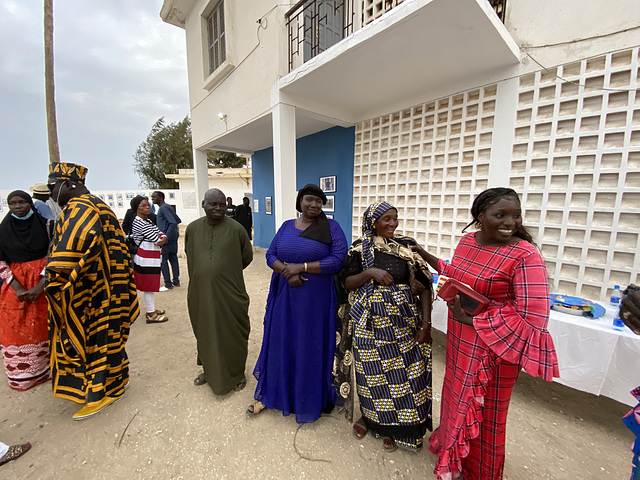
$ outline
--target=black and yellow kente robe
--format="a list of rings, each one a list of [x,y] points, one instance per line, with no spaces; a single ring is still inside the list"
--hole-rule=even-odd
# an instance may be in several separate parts
[[[119,222],[110,208],[95,195],[86,194],[70,200],[63,210],[57,226],[47,265],[47,285],[45,290],[49,305],[49,333],[51,345],[51,370],[54,395],[80,403],[92,404],[108,396],[121,396],[128,381],[128,359],[125,349],[131,323],[140,314],[130,257]]]

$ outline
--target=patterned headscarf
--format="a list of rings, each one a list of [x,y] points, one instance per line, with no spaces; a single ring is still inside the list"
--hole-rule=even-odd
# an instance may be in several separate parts
[[[363,235],[362,244],[362,258],[363,270],[374,267],[374,246],[373,237],[375,233],[374,226],[375,222],[387,211],[391,209],[397,209],[392,205],[385,201],[372,203],[365,211],[363,217],[362,231]],[[364,287],[370,295],[373,290],[373,280],[369,280]]]
[[[84,185],[88,169],[81,165],[70,163],[57,162],[49,164],[49,182],[52,183],[62,180],[69,180],[77,184]]]

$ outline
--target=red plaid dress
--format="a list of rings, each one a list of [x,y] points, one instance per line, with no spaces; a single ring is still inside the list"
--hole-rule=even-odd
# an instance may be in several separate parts
[[[437,268],[441,274],[464,282],[492,301],[486,311],[474,317],[475,330],[454,320],[450,312],[448,320],[446,367],[442,396],[440,425],[430,437],[430,451],[439,457],[434,473],[440,478],[446,480],[457,478],[463,473],[465,480],[486,480],[501,479],[505,456],[506,417],[513,388],[521,369],[534,376],[538,376],[548,381],[559,376],[558,363],[552,339],[546,328],[549,314],[549,291],[545,264],[536,247],[524,240],[514,244],[500,247],[484,247],[475,242],[475,235],[471,233],[464,236],[457,247],[450,266],[441,260]]]

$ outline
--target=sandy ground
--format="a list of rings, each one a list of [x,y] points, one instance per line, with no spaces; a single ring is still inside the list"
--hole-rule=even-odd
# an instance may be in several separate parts
[[[245,390],[218,397],[207,386],[195,387],[192,382],[198,373],[195,344],[186,308],[186,263],[181,257],[183,287],[157,294],[156,307],[165,308],[172,319],[163,325],[147,325],[143,319],[133,326],[127,348],[131,362],[131,387],[120,401],[94,417],[78,423],[70,420],[79,405],[52,396],[50,382],[26,392],[11,391],[5,381],[0,382],[0,440],[10,444],[30,441],[34,448],[22,458],[0,467],[1,479],[192,479],[215,478],[244,479],[314,479],[347,478],[352,479],[433,478],[434,457],[425,449],[418,453],[404,451],[384,452],[380,441],[368,436],[360,441],[353,437],[350,426],[339,414],[325,415],[313,424],[297,425],[293,417],[284,417],[274,410],[249,418],[244,412],[251,399],[257,381],[250,375],[261,347],[263,314],[271,274],[263,258],[266,250],[254,247],[254,261],[244,273],[251,300],[250,315],[252,324],[247,365],[248,386]],[[632,435],[619,420],[630,408],[608,398],[594,396],[522,374],[512,400],[508,425],[505,479],[622,479],[629,478]],[[434,333],[434,393],[441,390],[444,362],[444,335]],[[439,393],[434,400],[434,425],[439,424]]]

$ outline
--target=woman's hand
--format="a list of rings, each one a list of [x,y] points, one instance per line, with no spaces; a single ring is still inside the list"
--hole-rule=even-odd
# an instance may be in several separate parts
[[[299,275],[304,272],[304,264],[294,263],[288,263],[284,262],[284,267],[280,273],[288,280],[293,276]]]
[[[424,343],[429,342],[432,340],[431,331],[431,324],[425,325],[423,324],[422,328],[418,331],[415,338],[418,344],[419,343]]]
[[[44,281],[40,281],[37,285],[32,288],[28,290],[24,293],[24,300],[22,301],[26,301],[35,302],[38,297],[43,293],[44,289]]]
[[[394,280],[391,274],[385,270],[373,267],[368,269],[364,271],[368,273],[369,277],[381,285],[385,286],[389,286],[394,284]]]
[[[474,327],[473,321],[473,317],[469,315],[462,309],[460,301],[460,296],[456,295],[453,301],[448,302],[448,307],[452,314],[455,320],[465,325],[469,326]]]
[[[308,279],[298,273],[287,278],[288,283],[293,287],[298,287],[308,280]]]
[[[162,236],[158,242],[157,241],[156,245],[161,247],[162,246],[168,243],[168,239],[166,236]]]
[[[23,302],[26,300],[25,296],[27,292],[27,291],[14,277],[10,283],[9,285],[13,288],[19,301]]]

